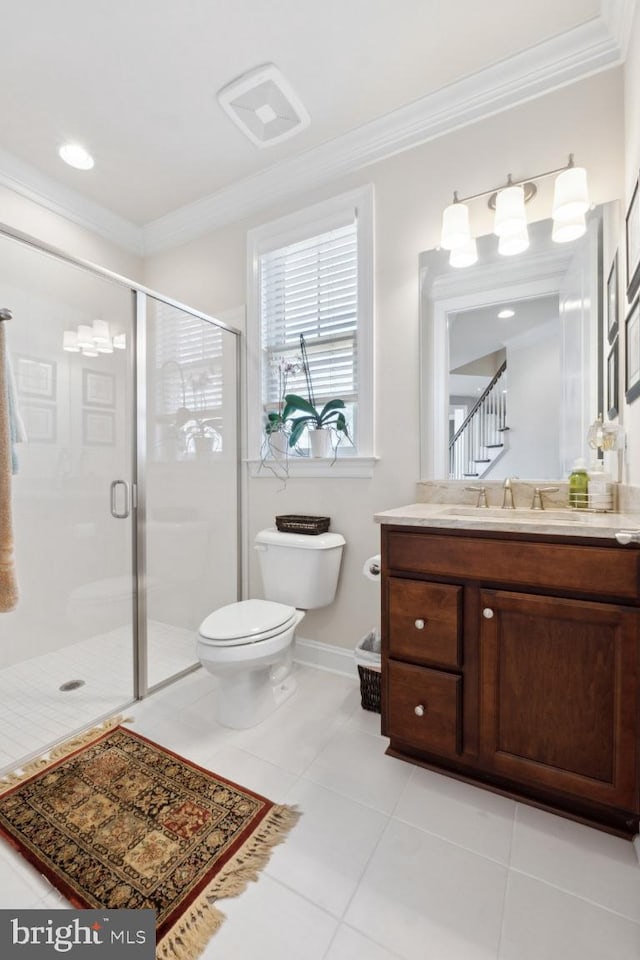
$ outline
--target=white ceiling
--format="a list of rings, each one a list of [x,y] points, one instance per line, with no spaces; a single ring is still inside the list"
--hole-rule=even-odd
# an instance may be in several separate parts
[[[387,125],[387,153],[412,144],[401,124],[412,121],[417,142],[444,131],[434,125],[435,96],[469,101],[469,81],[480,92],[483,78],[503,76],[512,84],[517,71],[530,76],[532,64],[554,62],[548,78],[551,86],[620,62],[623,52],[620,34],[635,0],[491,0],[275,0],[134,0],[128,3],[111,0],[0,0],[4,40],[0,68],[0,182],[50,199],[56,195],[59,204],[79,209],[85,201],[95,220],[102,209],[137,227],[171,216],[185,207],[225,196],[230,207],[240,184],[247,196],[282,170],[285,179],[304,186],[305,168],[333,172],[328,158],[339,154],[357,133],[360,152],[352,163],[363,165],[381,155],[369,149],[383,122]],[[311,126],[296,137],[270,148],[258,149],[231,123],[216,101],[216,91],[247,70],[271,61],[281,70],[311,114]],[[93,171],[83,172],[66,167],[56,154],[59,144],[68,138],[82,142],[96,158]],[[430,117],[427,126],[416,127],[415,116]],[[567,73],[565,51],[575,54]]]

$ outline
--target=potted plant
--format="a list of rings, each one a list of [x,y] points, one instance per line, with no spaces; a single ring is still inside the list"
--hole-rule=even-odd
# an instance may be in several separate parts
[[[185,438],[185,446],[187,450],[192,446],[197,456],[207,456],[212,452],[221,448],[221,436],[216,426],[221,418],[213,418],[206,415],[206,387],[213,377],[209,371],[204,371],[188,378],[187,382],[191,389],[193,401],[193,410],[184,405],[176,411],[176,426],[181,429]]]
[[[285,422],[290,421],[289,438],[289,447],[295,447],[306,428],[308,432],[312,457],[328,457],[333,445],[334,459],[340,442],[345,438],[350,440],[346,418],[344,412],[346,404],[338,397],[328,401],[319,410],[316,404],[304,338],[301,333],[300,342],[302,362],[307,388],[308,398],[293,394],[285,395],[285,405],[281,415]],[[332,445],[332,435],[336,435],[336,443]]]

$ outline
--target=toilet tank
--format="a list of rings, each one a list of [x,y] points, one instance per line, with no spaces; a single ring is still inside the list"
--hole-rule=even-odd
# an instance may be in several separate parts
[[[289,605],[302,610],[308,610],[326,606],[333,602],[336,592],[343,549],[346,540],[339,534],[329,532],[318,535],[306,535],[280,532],[273,528],[259,531],[254,543],[259,559],[265,599]]]

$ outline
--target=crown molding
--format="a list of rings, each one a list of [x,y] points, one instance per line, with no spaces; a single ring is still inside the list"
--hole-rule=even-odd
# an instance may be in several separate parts
[[[450,85],[396,111],[311,150],[262,171],[140,227],[43,174],[7,152],[0,150],[0,184],[138,256],[155,254],[183,244],[213,230],[255,215],[260,211],[462,127],[623,62],[637,0],[602,0],[601,16]]]
[[[626,60],[629,38],[637,4],[635,0],[602,0],[601,7],[601,13],[611,35],[619,48],[621,60]]]
[[[143,234],[141,228],[115,214],[106,208],[84,197],[76,191],[41,173],[30,165],[4,150],[0,150],[0,185],[7,187],[15,193],[84,228],[99,235],[123,249],[138,256],[143,256]]]
[[[152,254],[189,241],[204,233],[243,219],[301,192],[321,186],[328,182],[528,100],[620,63],[620,49],[602,16],[588,22],[473,75],[469,76],[388,115],[364,125],[336,139],[263,171],[145,225],[143,229],[145,253]],[[616,7],[629,0],[604,0]]]

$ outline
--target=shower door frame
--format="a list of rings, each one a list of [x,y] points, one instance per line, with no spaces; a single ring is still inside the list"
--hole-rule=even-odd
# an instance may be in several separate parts
[[[147,301],[149,297],[215,326],[236,337],[235,361],[236,501],[236,599],[241,599],[243,562],[242,543],[243,520],[241,479],[242,421],[242,366],[241,348],[242,332],[237,328],[117,273],[85,259],[76,257],[57,247],[1,222],[0,235],[125,288],[133,294],[132,317],[133,341],[130,352],[128,369],[134,401],[131,456],[132,472],[131,482],[134,519],[132,526],[132,550],[133,608],[132,612],[133,654],[133,701],[139,700],[197,669],[196,663],[150,687],[148,681],[147,607],[146,597],[146,471],[147,459],[146,388]]]

